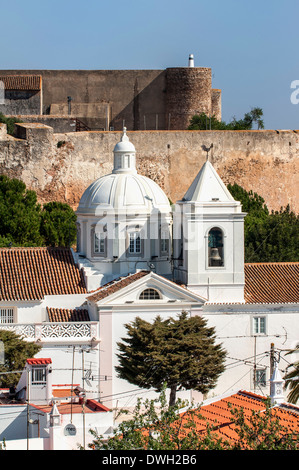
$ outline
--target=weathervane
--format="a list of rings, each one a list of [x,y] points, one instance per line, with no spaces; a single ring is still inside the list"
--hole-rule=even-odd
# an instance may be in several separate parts
[[[210,159],[209,158],[209,152],[213,147],[213,143],[212,143],[209,148],[204,145],[201,146],[202,149],[207,152],[207,155],[206,160]]]

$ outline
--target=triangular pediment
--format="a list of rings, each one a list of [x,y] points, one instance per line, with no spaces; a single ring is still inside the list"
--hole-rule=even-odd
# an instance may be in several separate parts
[[[184,201],[201,202],[209,202],[217,200],[221,202],[233,202],[235,201],[218,174],[210,162],[206,161],[199,172],[184,196],[182,200]]]
[[[182,305],[189,304],[201,306],[208,300],[183,287],[153,272],[148,272],[141,276],[133,275],[116,280],[101,288],[86,299],[89,301],[101,305],[132,305],[137,306],[160,305]],[[160,298],[152,299],[140,299],[140,295],[147,289],[152,289],[156,291],[160,294]]]

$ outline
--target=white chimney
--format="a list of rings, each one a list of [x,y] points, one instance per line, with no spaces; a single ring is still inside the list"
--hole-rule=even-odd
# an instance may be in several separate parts
[[[188,66],[190,67],[194,67],[194,58],[193,54],[190,54],[189,57],[189,61]]]

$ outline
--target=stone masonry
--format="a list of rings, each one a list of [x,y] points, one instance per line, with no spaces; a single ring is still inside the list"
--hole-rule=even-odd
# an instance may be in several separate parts
[[[252,190],[262,196],[270,209],[278,210],[290,203],[291,209],[298,213],[299,209],[298,187],[299,161],[299,131],[253,130],[249,131],[135,131],[127,132],[136,149],[138,172],[156,181],[164,190],[173,203],[182,198],[207,157],[207,153],[203,147],[213,145],[208,157],[226,184],[236,182],[247,190]],[[0,124],[0,173],[23,180],[29,188],[36,191],[41,202],[56,200],[67,202],[75,209],[84,190],[96,179],[111,172],[113,165],[113,149],[121,136],[121,132],[105,132],[101,131],[83,132],[54,133],[52,127],[37,123],[23,123],[16,126],[16,137],[7,136],[5,126]]]

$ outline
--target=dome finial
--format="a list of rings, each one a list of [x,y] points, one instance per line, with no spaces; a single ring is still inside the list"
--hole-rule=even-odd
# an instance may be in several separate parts
[[[125,127],[123,127],[123,133],[121,139],[122,143],[124,141],[128,141],[129,139],[126,133],[127,132],[127,128]]]

